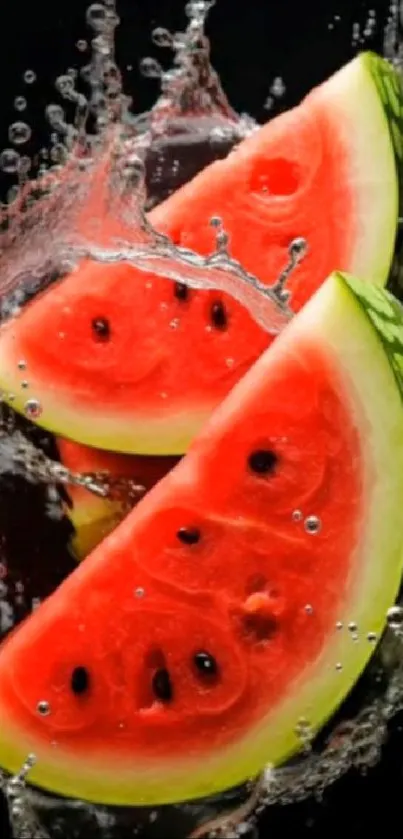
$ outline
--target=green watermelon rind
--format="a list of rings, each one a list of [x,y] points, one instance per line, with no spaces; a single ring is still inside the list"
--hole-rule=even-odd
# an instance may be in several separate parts
[[[396,167],[399,189],[399,227],[395,245],[395,255],[388,282],[388,288],[401,300],[403,296],[403,261],[402,222],[401,217],[403,213],[403,81],[400,74],[389,61],[372,52],[364,53],[363,58],[367,65],[378,91],[386,116],[395,155]]]
[[[364,285],[348,274],[340,274],[343,280],[354,293],[357,300],[376,330],[387,354],[399,388],[403,398],[403,335],[402,331],[403,313],[403,308],[400,302],[390,293],[386,290],[381,292],[375,287],[368,285]]]
[[[337,709],[358,679],[374,652],[372,632],[380,639],[385,628],[387,610],[397,599],[403,568],[403,519],[401,515],[401,500],[403,493],[403,381],[401,360],[403,356],[403,310],[386,291],[372,287],[350,276],[334,273],[268,351],[272,358],[287,359],[291,349],[295,354],[307,338],[330,358],[340,385],[340,396],[350,410],[359,434],[363,465],[365,507],[359,529],[359,543],[352,548],[351,571],[339,617],[345,627],[341,631],[335,626],[316,662],[309,664],[290,687],[289,696],[236,744],[201,757],[177,754],[157,766],[149,762],[122,761],[117,753],[115,761],[110,752],[102,758],[98,753],[84,762],[65,755],[57,761],[57,751],[50,741],[37,742],[18,728],[18,716],[13,718],[12,709],[2,697],[0,679],[0,763],[9,771],[18,771],[29,752],[34,752],[39,759],[30,776],[32,783],[61,794],[97,802],[124,805],[172,803],[218,793],[257,775],[266,765],[279,765],[302,748],[297,725],[304,718],[314,735]],[[233,405],[253,383],[254,367],[229,396]],[[351,621],[358,625],[358,641],[354,641],[347,627]],[[11,667],[5,651],[4,667]],[[214,433],[214,415],[208,428]],[[264,364],[264,356],[255,365]]]
[[[373,52],[362,53],[362,59],[368,68],[379,94],[385,113],[390,133],[396,159],[399,184],[402,185],[403,179],[403,90],[400,75],[390,62]]]
[[[372,52],[363,52],[341,69],[326,83],[309,94],[307,98],[329,113],[329,130],[334,131],[335,156],[333,166],[339,166],[341,191],[345,190],[347,198],[353,198],[356,228],[354,232],[348,264],[334,264],[334,269],[347,270],[363,279],[383,287],[392,282],[396,268],[394,261],[396,255],[401,185],[403,173],[402,150],[403,143],[402,96],[399,79],[392,65]],[[340,225],[346,224],[341,216]],[[348,229],[345,236],[348,242]]]

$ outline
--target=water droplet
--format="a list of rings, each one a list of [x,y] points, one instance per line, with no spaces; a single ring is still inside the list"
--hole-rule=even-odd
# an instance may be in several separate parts
[[[0,169],[5,172],[12,174],[17,172],[19,168],[20,156],[16,150],[12,149],[4,149],[0,155]]]
[[[299,510],[295,510],[292,514],[292,519],[294,522],[298,522],[302,521],[303,517],[303,515],[301,511]]]
[[[339,620],[336,624],[336,629],[339,631],[343,629],[343,623],[340,621]]]
[[[343,666],[341,662],[337,662],[335,666],[336,671],[341,672],[343,668]]]
[[[296,261],[300,261],[305,255],[308,247],[307,242],[303,237],[296,237],[291,243],[289,247],[289,252],[291,257],[293,257]]]
[[[88,48],[88,44],[86,40],[82,39],[79,39],[76,43],[76,45],[77,49],[81,52],[83,52]]]
[[[180,323],[180,319],[179,318],[175,318],[171,320],[169,325],[171,329],[176,329],[179,327]]]
[[[284,82],[281,77],[276,77],[273,82],[270,89],[271,94],[276,98],[280,98],[284,95],[286,91],[286,87]]]
[[[387,621],[388,625],[394,632],[399,634],[403,634],[403,608],[399,606],[393,606],[388,610],[387,615]]]
[[[232,368],[234,365],[235,361],[232,357],[225,359],[225,363],[228,368]]]
[[[25,370],[27,366],[27,365],[26,361],[21,359],[18,363],[17,365],[19,370]]]
[[[210,219],[210,225],[215,228],[217,228],[221,226],[222,224],[222,220],[220,217],[216,216],[215,216]]]
[[[370,631],[367,635],[367,639],[370,643],[374,643],[378,640],[378,636],[376,632]]]
[[[29,69],[24,72],[23,79],[25,83],[30,84],[34,83],[36,80],[36,74],[33,70]]]
[[[145,589],[141,587],[137,587],[134,593],[136,598],[140,598],[144,597],[145,593]]]
[[[312,615],[314,611],[313,606],[310,604],[306,604],[305,607],[305,612],[310,615]]]
[[[17,111],[21,112],[26,109],[27,105],[27,100],[22,96],[17,96],[14,101],[14,107]]]
[[[51,711],[49,703],[45,700],[40,700],[37,704],[37,711],[41,716],[45,716],[49,715]]]
[[[358,642],[359,638],[358,626],[356,622],[352,621],[348,624],[348,630],[350,634],[352,639],[354,642]]]
[[[146,57],[140,60],[139,68],[142,75],[147,78],[161,78],[163,73],[161,66],[157,60],[151,57]]]
[[[172,47],[173,43],[173,37],[170,32],[166,29],[162,27],[156,27],[152,32],[152,39],[155,45],[162,47]]]
[[[295,728],[295,733],[305,748],[309,748],[313,737],[312,727],[308,720],[304,718],[300,718]]]
[[[42,407],[38,399],[33,398],[26,401],[24,408],[24,412],[27,418],[32,419],[36,419],[40,417],[42,413]]]
[[[317,516],[313,516],[306,517],[304,524],[305,529],[307,533],[314,535],[318,534],[320,531],[322,526],[321,521]]]
[[[107,11],[104,5],[99,3],[92,3],[88,8],[86,14],[86,19],[89,26],[95,31],[100,32],[104,31],[107,18]]]
[[[74,90],[74,78],[69,74],[63,74],[56,78],[55,86],[62,96],[66,98],[70,98],[71,94]]]
[[[32,133],[31,128],[28,124],[22,121],[16,121],[9,126],[8,135],[10,141],[16,145],[21,145],[29,141]]]
[[[65,116],[63,108],[60,105],[51,103],[46,107],[45,114],[47,119],[52,127],[57,128],[64,124]],[[57,134],[54,139],[54,140],[58,139]]]

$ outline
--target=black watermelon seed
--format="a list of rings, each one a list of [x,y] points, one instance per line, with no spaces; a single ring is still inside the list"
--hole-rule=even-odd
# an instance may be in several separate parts
[[[177,533],[177,537],[183,544],[190,545],[196,544],[200,540],[201,536],[200,530],[197,528],[188,528],[184,527],[179,529]]]
[[[249,468],[256,474],[266,474],[273,473],[278,461],[278,456],[271,450],[257,450],[251,453],[248,459]]]
[[[199,651],[194,654],[193,661],[194,665],[201,675],[206,676],[216,676],[218,671],[217,663],[214,657],[209,653],[205,651]]]
[[[101,317],[97,317],[92,320],[91,324],[94,337],[99,341],[108,341],[110,337],[110,324],[108,319]]]
[[[175,282],[174,287],[174,294],[177,299],[182,301],[186,301],[189,297],[189,288],[186,284],[179,282]]]
[[[152,680],[152,689],[156,698],[162,702],[170,702],[173,697],[173,688],[168,670],[164,669],[158,669],[155,673]]]
[[[228,323],[227,314],[224,306],[221,301],[217,301],[212,304],[211,310],[211,317],[212,323],[216,329],[225,329]]]
[[[71,689],[74,694],[79,695],[86,693],[89,688],[90,682],[90,677],[87,669],[82,666],[77,666],[73,671],[71,677]]]

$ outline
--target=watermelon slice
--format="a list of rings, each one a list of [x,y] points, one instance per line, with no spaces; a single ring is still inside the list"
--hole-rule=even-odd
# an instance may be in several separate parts
[[[257,774],[265,764],[282,762],[301,747],[301,725],[315,733],[343,700],[365,666],[384,627],[387,609],[397,597],[403,565],[403,524],[400,507],[403,490],[403,310],[386,291],[335,273],[218,408],[186,456],[137,506],[118,527],[0,648],[0,766],[15,772],[30,751],[38,756],[31,782],[57,793],[110,804],[145,804],[180,801],[218,792]],[[358,626],[358,642],[347,628],[350,621]]]
[[[30,303],[19,318],[4,325],[0,337],[0,385],[16,409],[27,414],[47,429],[68,438],[106,450],[157,455],[183,453],[207,417],[272,340],[241,305],[227,295],[212,291],[197,291],[121,264],[106,267],[87,260],[78,270]],[[385,285],[393,258],[399,210],[399,178],[402,156],[400,80],[389,63],[368,52],[356,58],[305,99],[301,106],[273,120],[244,141],[227,159],[214,163],[150,214],[154,224],[178,243],[204,253],[214,248],[210,217],[220,215],[230,236],[232,255],[265,283],[273,284],[288,261],[288,247],[295,237],[305,237],[310,249],[307,257],[294,273],[289,283],[294,310],[299,310],[334,267],[352,272],[378,285]],[[22,379],[29,379],[29,390],[21,389]],[[19,368],[20,360],[26,361],[26,371]]]
[[[71,541],[71,546],[74,554],[79,560],[87,555],[104,537],[108,535],[135,503],[175,465],[178,457],[147,457],[124,455],[103,451],[80,445],[65,439],[59,438],[57,444],[60,457],[65,467],[75,473],[93,474],[102,484],[103,478],[112,483],[112,494],[106,498],[95,494],[83,486],[71,485],[66,486],[69,501],[64,506],[65,513],[69,518],[74,528],[74,535]]]

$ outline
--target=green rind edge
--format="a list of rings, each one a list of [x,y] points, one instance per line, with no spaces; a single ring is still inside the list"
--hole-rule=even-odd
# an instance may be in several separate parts
[[[403,401],[403,306],[389,291],[358,280],[350,274],[337,272],[337,275],[350,290],[363,310],[378,334],[386,353],[395,377],[401,396]]]
[[[372,52],[366,52],[362,56],[377,90],[385,113],[395,157],[396,171],[398,182],[399,204],[399,215],[394,258],[388,281],[388,287],[399,299],[403,299],[403,225],[400,220],[403,213],[403,80],[398,72],[389,61]]]

